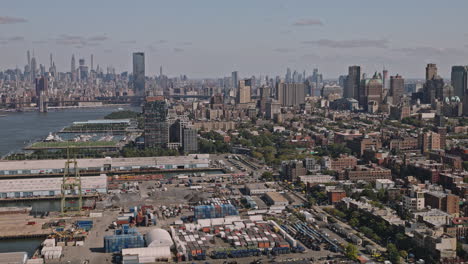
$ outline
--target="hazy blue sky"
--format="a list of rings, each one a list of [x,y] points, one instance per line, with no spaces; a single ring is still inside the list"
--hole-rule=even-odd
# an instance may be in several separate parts
[[[167,75],[186,74],[190,77],[210,77],[227,76],[235,69],[243,77],[255,74],[283,75],[287,67],[310,72],[317,66],[326,78],[334,78],[347,72],[347,66],[356,64],[363,66],[364,71],[370,73],[382,69],[383,65],[393,74],[398,73],[406,77],[423,77],[425,64],[429,62],[437,62],[441,76],[449,77],[450,67],[457,64],[468,64],[468,0],[462,0],[280,0],[163,0],[84,0],[74,1],[52,0],[33,1],[21,0],[10,1],[0,0],[0,68],[22,66],[26,63],[26,49],[34,50],[40,63],[49,64],[49,53],[53,53],[58,69],[69,72],[71,53],[78,58],[83,57],[89,62],[90,53],[94,54],[95,63],[102,66],[113,65],[117,71],[131,71],[131,52],[143,50],[146,54],[147,74],[156,74],[162,64]]]

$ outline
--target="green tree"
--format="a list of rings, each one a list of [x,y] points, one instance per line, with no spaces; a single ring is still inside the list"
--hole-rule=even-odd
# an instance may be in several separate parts
[[[274,180],[272,172],[264,172],[261,176],[261,178],[267,181],[271,181]]]
[[[113,112],[105,116],[104,119],[136,119],[139,115],[139,113],[129,110],[121,110],[123,111],[119,111]]]
[[[356,246],[350,243],[349,242],[345,249],[345,256],[350,259],[353,260],[357,260],[358,258],[358,250]]]
[[[394,243],[388,243],[387,246],[387,252],[389,260],[394,264],[398,264],[402,262],[401,261],[400,253]]]
[[[408,255],[407,251],[403,250],[400,250],[399,253],[402,258],[406,259]]]
[[[354,227],[357,227],[359,224],[359,220],[355,218],[351,218],[349,221],[349,224]]]

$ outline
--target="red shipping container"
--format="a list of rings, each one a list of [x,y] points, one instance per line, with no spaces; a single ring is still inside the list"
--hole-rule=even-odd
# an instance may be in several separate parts
[[[129,224],[129,221],[127,220],[119,220],[116,222],[118,225]]]

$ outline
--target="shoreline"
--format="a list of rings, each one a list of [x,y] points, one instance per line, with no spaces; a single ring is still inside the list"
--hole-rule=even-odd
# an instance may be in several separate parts
[[[131,106],[131,104],[127,103],[129,104],[105,104],[101,105],[83,106],[72,106],[52,107],[48,107],[48,109],[52,110],[56,110],[77,109],[84,109],[101,108],[119,106]],[[32,112],[39,112],[38,108],[36,107],[30,107],[26,108],[21,109],[23,110],[11,109],[0,109],[0,115],[7,113],[11,113]]]

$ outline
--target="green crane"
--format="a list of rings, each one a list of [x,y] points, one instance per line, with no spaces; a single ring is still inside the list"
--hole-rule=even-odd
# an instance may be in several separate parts
[[[70,148],[67,148],[67,160],[65,163],[62,186],[61,187],[61,214],[63,215],[69,212],[81,213],[82,207],[82,190],[81,179],[77,162],[76,155],[72,160],[70,157]],[[77,196],[78,201],[74,200]]]

